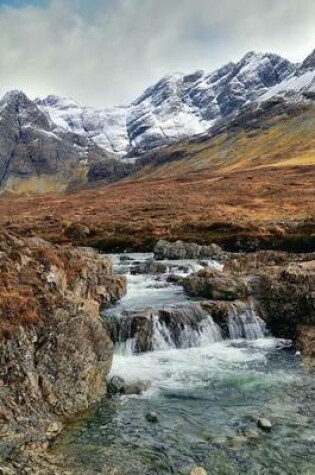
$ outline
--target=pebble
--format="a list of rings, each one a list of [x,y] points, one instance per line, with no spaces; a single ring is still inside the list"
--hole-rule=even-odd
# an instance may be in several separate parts
[[[191,470],[190,475],[207,475],[207,473],[205,469],[201,467],[195,467],[195,468]]]
[[[266,432],[270,432],[272,428],[272,422],[265,418],[259,418],[257,422],[257,426],[262,430]]]

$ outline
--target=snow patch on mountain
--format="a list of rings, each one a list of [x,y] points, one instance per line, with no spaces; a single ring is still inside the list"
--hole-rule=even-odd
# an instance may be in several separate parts
[[[203,134],[219,120],[237,114],[242,107],[254,102],[260,103],[279,95],[290,101],[305,100],[306,93],[315,93],[315,51],[298,66],[275,54],[249,52],[237,63],[231,62],[212,72],[196,71],[190,74],[176,73],[165,76],[129,105],[100,109],[82,106],[72,99],[51,95],[43,99],[28,102],[27,107],[21,107],[21,124],[41,129],[54,135],[56,139],[62,140],[70,134],[75,136],[74,141],[86,151],[93,146],[98,146],[110,156],[118,159],[137,157],[143,152],[196,135]],[[4,104],[18,93],[14,91],[7,95]],[[27,109],[27,118],[22,115]]]
[[[295,74],[285,80],[279,84],[269,89],[266,93],[262,94],[259,98],[259,102],[263,102],[275,96],[280,96],[285,97],[289,100],[301,100],[301,94],[304,94],[308,92],[315,92],[315,70],[313,71],[308,71],[301,75]]]
[[[130,147],[130,144],[126,128],[126,117],[128,107],[123,106],[104,109],[99,110],[91,107],[83,107],[73,100],[69,98],[55,96],[51,95],[43,99],[37,99],[36,102],[42,111],[48,114],[53,122],[60,128],[71,132],[80,135],[87,137],[95,142],[99,146],[119,156],[125,155]]]
[[[229,63],[213,72],[197,71],[191,74],[175,73],[166,76],[149,88],[130,105],[103,109],[97,109],[90,107],[83,107],[71,99],[55,96],[49,96],[44,99],[37,99],[36,103],[55,125],[57,129],[64,130],[86,137],[117,157],[135,156],[142,152],[192,136],[204,133],[218,120],[236,112],[243,106],[255,100],[284,80],[294,72],[295,66],[279,56],[271,54],[249,52],[237,63]]]

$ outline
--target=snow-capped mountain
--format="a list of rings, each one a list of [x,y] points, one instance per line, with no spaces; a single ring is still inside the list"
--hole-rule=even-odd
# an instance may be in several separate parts
[[[51,95],[43,99],[36,99],[36,103],[43,112],[49,115],[51,119],[60,130],[66,130],[93,140],[96,144],[106,150],[118,155],[125,155],[131,145],[128,136],[126,126],[126,117],[129,106],[124,106],[98,110],[94,108],[81,106],[72,99]]]
[[[249,52],[237,63],[230,63],[212,72],[197,71],[191,74],[176,73],[164,77],[129,105],[102,109],[81,106],[71,99],[51,95],[43,99],[30,100],[22,91],[11,91],[0,100],[0,188],[4,188],[10,179],[25,181],[36,176],[58,177],[58,183],[73,184],[125,176],[132,162],[131,158],[158,147],[170,144],[185,138],[204,133],[223,119],[227,122],[249,105],[260,108],[264,102],[279,96],[285,101],[294,102],[314,100],[315,96],[315,51],[300,64],[293,64],[277,55]]]
[[[282,97],[289,101],[300,101],[304,98],[312,98],[315,94],[315,49],[301,64],[297,66],[291,74],[278,84],[272,87],[265,93],[259,97],[259,102],[265,101],[275,96]]]
[[[261,95],[290,76],[296,69],[294,65],[277,55],[249,52],[237,63],[230,63],[213,72],[198,71],[191,74],[176,73],[164,77],[156,84],[149,88],[129,106],[99,110],[81,106],[69,99],[51,96],[37,102],[41,109],[50,115],[51,119],[60,126],[68,130],[91,138],[100,146],[120,156],[128,154],[136,154],[197,134],[205,133],[215,121],[239,110],[243,105],[255,100]]]
[[[35,102],[30,100],[22,91],[9,91],[0,102],[0,189],[25,190],[30,186],[31,190],[52,189],[61,191],[78,182],[86,182],[86,177],[93,169],[96,174],[101,164],[105,174],[105,169],[108,164],[112,168],[114,161],[112,156],[103,148],[98,146],[86,134],[77,134],[66,128],[61,127],[54,122],[49,114],[42,111]],[[36,185],[32,182],[34,178],[38,179]]]

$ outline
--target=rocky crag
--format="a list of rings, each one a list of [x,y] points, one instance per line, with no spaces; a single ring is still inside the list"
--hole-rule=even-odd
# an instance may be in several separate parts
[[[111,366],[113,347],[100,318],[100,307],[115,301],[125,293],[126,285],[124,277],[113,275],[111,260],[88,249],[76,249],[70,246],[55,247],[40,239],[20,239],[3,232],[0,237],[0,271],[1,279],[0,302],[0,356],[1,360],[0,383],[0,474],[62,474],[70,472],[53,463],[45,453],[50,443],[61,431],[65,421],[86,410],[107,393],[105,379]]]

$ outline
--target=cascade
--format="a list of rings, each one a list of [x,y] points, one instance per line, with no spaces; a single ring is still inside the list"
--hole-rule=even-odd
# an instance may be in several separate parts
[[[253,340],[266,337],[266,325],[264,321],[259,317],[252,306],[246,306],[243,304],[231,304],[231,310],[229,313],[229,319],[228,323],[229,337],[231,339],[242,339]]]

